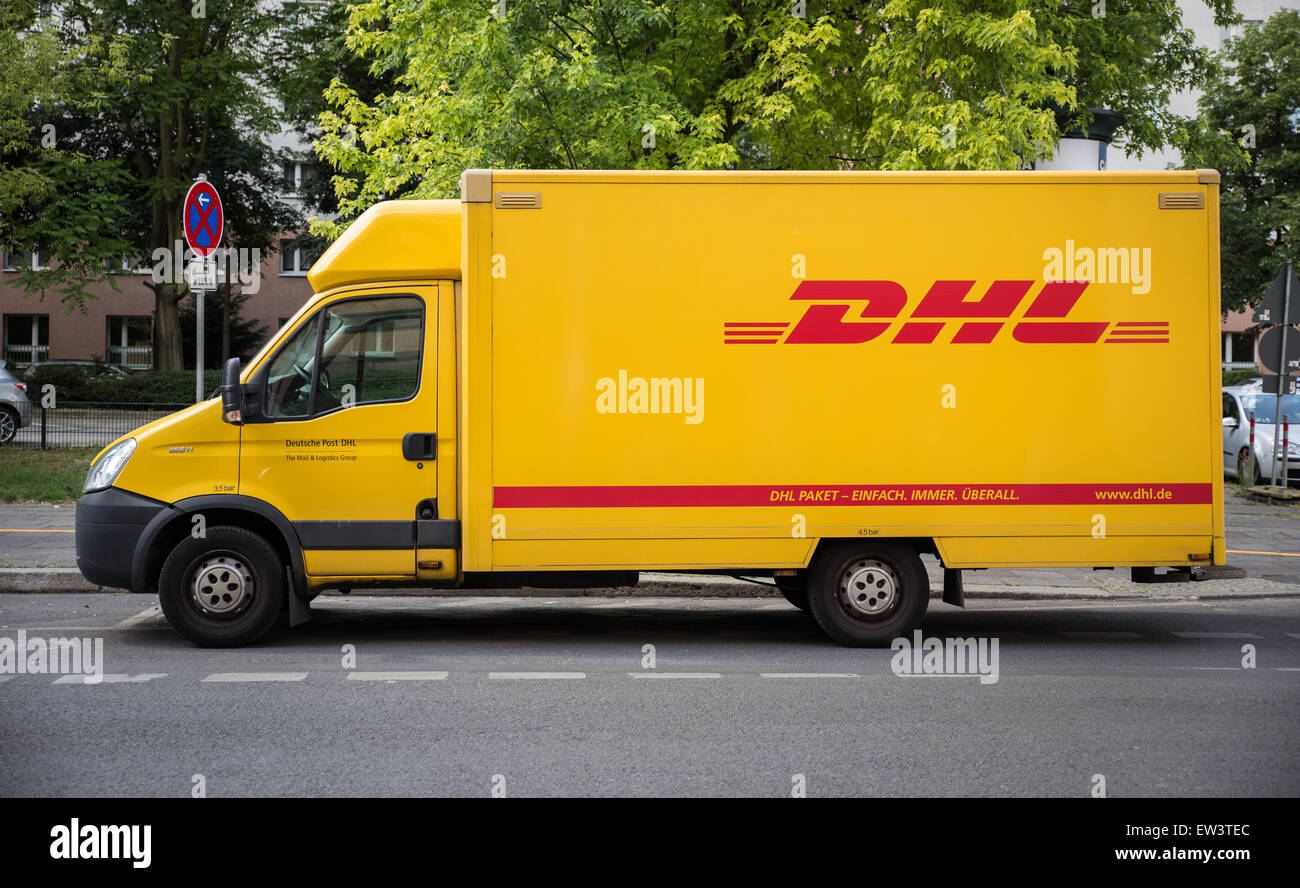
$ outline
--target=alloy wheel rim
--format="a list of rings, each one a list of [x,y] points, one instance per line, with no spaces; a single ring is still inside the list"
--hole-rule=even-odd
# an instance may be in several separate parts
[[[206,616],[223,619],[234,617],[246,610],[253,597],[255,585],[254,578],[251,570],[243,559],[231,553],[220,553],[206,557],[198,566],[192,575],[190,594],[191,601],[198,611]]]
[[[848,615],[858,620],[879,621],[896,609],[901,601],[901,583],[894,567],[878,559],[859,559],[846,567],[842,572],[838,590],[841,605]]]

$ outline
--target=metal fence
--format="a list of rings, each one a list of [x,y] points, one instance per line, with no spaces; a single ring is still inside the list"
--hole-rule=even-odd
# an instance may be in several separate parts
[[[32,407],[32,422],[19,430],[10,446],[30,447],[43,449],[70,447],[101,447],[143,425],[192,405],[186,404],[142,404],[58,401],[56,407],[46,408],[34,403]]]

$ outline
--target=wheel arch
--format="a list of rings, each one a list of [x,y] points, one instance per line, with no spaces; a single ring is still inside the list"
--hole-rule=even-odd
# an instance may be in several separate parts
[[[867,545],[874,543],[891,543],[907,545],[915,549],[918,555],[932,555],[942,561],[942,557],[938,547],[936,539],[927,537],[858,536],[857,536],[851,537],[822,537],[817,539],[809,558],[807,569],[811,570],[819,558],[825,557],[847,547]]]
[[[306,589],[305,565],[300,541],[291,523],[280,511],[270,504],[257,498],[231,494],[197,496],[178,501],[154,518],[145,528],[133,557],[131,575],[133,590],[155,592],[164,560],[177,542],[191,533],[193,516],[202,513],[208,526],[233,525],[257,533],[264,538],[291,569],[294,589],[290,592]]]

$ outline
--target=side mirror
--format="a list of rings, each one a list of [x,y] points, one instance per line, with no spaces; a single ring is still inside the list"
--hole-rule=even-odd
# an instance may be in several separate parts
[[[242,394],[240,380],[240,358],[232,357],[224,365],[220,392],[222,404],[222,417],[225,422],[237,425],[243,425],[242,406]]]
[[[1235,417],[1223,417],[1222,424],[1225,427],[1235,429],[1239,427],[1239,423]]]

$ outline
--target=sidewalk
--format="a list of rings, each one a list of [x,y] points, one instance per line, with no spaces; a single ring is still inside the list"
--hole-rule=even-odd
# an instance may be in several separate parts
[[[1128,598],[1218,598],[1300,596],[1300,553],[1300,541],[1300,508],[1250,500],[1229,484],[1226,505],[1229,550],[1271,554],[1229,554],[1229,564],[1246,569],[1247,578],[1183,583],[1133,584],[1125,567],[1106,572],[1072,568],[965,571],[963,580],[968,598],[1052,599],[1057,598],[1121,599]],[[85,581],[75,567],[75,505],[0,504],[0,592],[94,592],[99,588]],[[639,586],[619,589],[544,590],[547,596],[778,597],[775,588],[717,576],[642,573]],[[925,558],[934,589],[942,586],[942,572],[935,559]],[[476,595],[493,594],[482,590],[474,590]],[[519,594],[504,589],[500,595]]]

